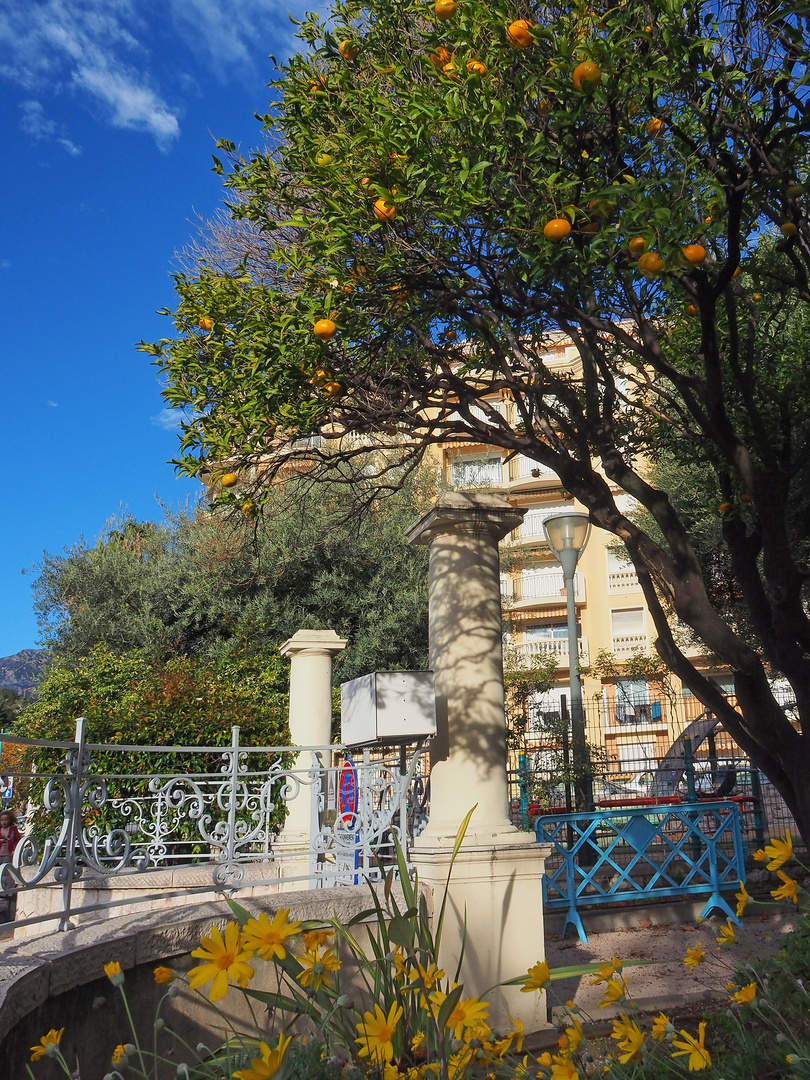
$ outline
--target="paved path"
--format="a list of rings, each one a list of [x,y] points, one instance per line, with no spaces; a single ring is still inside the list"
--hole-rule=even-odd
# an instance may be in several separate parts
[[[565,939],[548,933],[546,941],[547,960],[551,969],[582,963],[605,963],[616,957],[625,960],[652,960],[656,962],[627,968],[624,972],[630,996],[643,1011],[668,1011],[678,1006],[727,998],[726,982],[734,981],[734,971],[744,964],[775,953],[795,924],[795,914],[782,906],[776,913],[746,915],[742,930],[737,930],[735,943],[728,947],[719,947],[715,939],[724,920],[713,918],[707,922],[661,923],[653,925],[643,909],[639,909],[630,926],[589,933],[589,942],[583,946],[575,936]],[[602,987],[590,985],[590,975],[551,982],[552,1009],[571,999],[594,1020],[605,1020],[626,1010],[622,1006],[599,1009],[598,1004],[603,995]],[[687,949],[693,948],[702,943],[707,958],[691,971],[683,962]]]

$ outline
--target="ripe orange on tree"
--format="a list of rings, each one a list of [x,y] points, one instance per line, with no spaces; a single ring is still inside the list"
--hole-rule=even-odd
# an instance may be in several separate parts
[[[482,76],[487,73],[487,68],[482,62],[475,60],[469,60],[466,64],[466,70],[472,74]]]
[[[762,298],[761,294],[755,293],[754,293],[752,297],[753,301],[757,302],[761,301]]]
[[[354,60],[358,54],[358,47],[351,42],[350,39],[344,39],[339,46],[339,53],[347,63]]]
[[[580,232],[587,236],[595,235],[599,231],[600,225],[598,221],[594,220],[595,221],[587,221],[580,225]]]
[[[642,237],[633,237],[628,243],[628,249],[631,255],[638,257],[644,254],[646,247],[646,240]]]
[[[396,207],[393,201],[389,198],[380,197],[376,200],[373,207],[374,213],[377,218],[382,221],[390,221],[394,219],[396,215]]]
[[[690,263],[694,265],[699,265],[705,261],[707,253],[705,247],[699,244],[689,244],[683,248],[682,253],[683,257]]]
[[[648,122],[646,126],[646,132],[648,136],[653,136],[664,129],[665,126],[664,121],[657,117],[653,117]]]
[[[697,311],[695,305],[689,304],[686,308],[686,313],[689,315],[695,315]]]
[[[532,24],[528,20],[521,19],[515,21],[508,26],[507,31],[507,38],[509,46],[513,49],[518,50],[522,50],[533,44],[533,38],[530,32]]]
[[[220,478],[220,482],[221,486],[225,487],[229,487],[235,485],[238,481],[238,477],[233,473],[226,473]]]
[[[242,511],[246,516],[253,517],[257,515],[258,511],[257,507],[252,501],[248,501],[242,505]]]
[[[551,241],[557,241],[567,238],[571,232],[571,224],[566,218],[555,218],[547,222],[543,229],[544,237]]]
[[[572,78],[574,85],[577,90],[593,90],[601,80],[602,72],[598,65],[592,61],[584,61],[575,68],[572,74]]]
[[[319,320],[314,324],[313,331],[316,337],[322,340],[327,340],[333,337],[337,330],[337,325],[333,320],[328,318]]]
[[[438,46],[430,55],[430,59],[434,66],[439,70],[443,68],[445,64],[451,60],[452,54],[450,50],[443,46]]]
[[[199,327],[208,332],[212,330],[214,324],[212,318],[208,317],[201,317],[198,323]]]
[[[331,165],[333,160],[331,154],[324,152],[318,155],[316,161],[317,165],[323,167]]]
[[[784,237],[788,238],[796,234],[797,230],[797,226],[791,222],[785,222],[779,227]]]
[[[659,254],[653,251],[642,254],[638,261],[638,269],[642,272],[649,275],[660,272],[663,268],[665,264],[664,258]]]
[[[455,13],[457,9],[457,5],[455,0],[436,0],[434,7],[434,12],[437,18],[444,20],[450,19]]]
[[[453,330],[447,330],[444,336],[446,340],[450,342],[456,341],[457,337],[457,333]]]
[[[448,62],[442,69],[444,75],[449,78],[456,79],[458,78],[458,74],[454,64],[452,62]]]

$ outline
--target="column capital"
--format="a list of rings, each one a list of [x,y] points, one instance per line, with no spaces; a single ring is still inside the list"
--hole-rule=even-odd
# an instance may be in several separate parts
[[[496,544],[522,523],[526,510],[514,507],[501,496],[488,494],[450,491],[444,494],[407,530],[406,535],[411,544],[429,545],[440,535],[459,534],[490,535]]]
[[[293,657],[303,653],[324,654],[332,656],[345,649],[348,643],[348,639],[340,638],[334,630],[328,629],[301,629],[279,647],[280,655],[284,657],[289,656]]]

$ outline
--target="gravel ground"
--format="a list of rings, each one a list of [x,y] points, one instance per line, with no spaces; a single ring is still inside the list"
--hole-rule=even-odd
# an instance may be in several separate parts
[[[588,944],[581,944],[576,936],[565,938],[546,935],[546,959],[552,969],[576,964],[608,962],[616,956],[624,961],[642,960],[655,962],[624,969],[629,994],[637,1006],[646,1012],[666,1011],[726,997],[725,983],[733,981],[734,970],[746,963],[753,963],[776,952],[796,922],[793,912],[782,910],[776,913],[746,916],[732,946],[720,948],[715,939],[725,921],[714,917],[702,923],[660,923],[652,926],[650,918],[641,913],[634,926],[589,933]],[[590,985],[590,975],[552,981],[550,994],[552,1009],[572,999],[588,1017],[601,1022],[626,1010],[621,1005],[599,1009],[598,1003],[603,995],[602,987]],[[707,958],[691,971],[683,962],[687,949],[694,947],[701,942]]]

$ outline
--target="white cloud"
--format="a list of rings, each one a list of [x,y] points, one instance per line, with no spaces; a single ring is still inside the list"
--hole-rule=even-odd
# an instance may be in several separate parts
[[[179,133],[179,124],[177,118],[160,100],[157,94],[144,85],[139,85],[125,75],[99,67],[81,65],[73,74],[74,82],[89,92],[108,107],[112,124],[117,127],[146,131],[152,134],[159,146],[165,148]]]
[[[36,140],[49,139],[56,134],[56,126],[55,122],[46,118],[42,104],[35,100],[27,100],[20,103],[21,117],[20,126],[24,132]]]
[[[150,419],[152,424],[168,431],[175,430],[180,427],[181,422],[186,418],[182,410],[168,408],[164,408],[160,413]]]
[[[39,101],[30,99],[21,102],[19,106],[21,111],[20,128],[35,141],[47,141],[54,140],[73,156],[81,154],[81,149],[71,140],[63,136],[59,136],[57,124],[52,120],[46,117],[44,108]]]
[[[45,404],[49,407],[53,408],[57,408],[58,407],[58,403],[52,400],[48,399]]]
[[[164,148],[180,133],[176,112],[165,102],[146,70],[150,54],[140,39],[149,40],[149,28],[142,18],[141,7],[130,0],[28,0],[24,5],[17,0],[0,0],[0,76],[38,95],[69,90],[79,91],[100,107],[114,126],[148,132]],[[73,155],[80,149],[66,136],[62,147]],[[48,125],[40,104],[41,114],[30,113],[29,124],[33,126],[38,118]],[[45,133],[28,132],[36,138],[46,138]],[[55,127],[48,133],[53,138]]]
[[[70,139],[64,138],[59,138],[55,141],[60,145],[72,156],[79,156],[82,152],[81,148],[74,143]]]

